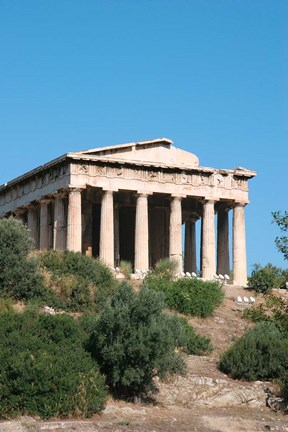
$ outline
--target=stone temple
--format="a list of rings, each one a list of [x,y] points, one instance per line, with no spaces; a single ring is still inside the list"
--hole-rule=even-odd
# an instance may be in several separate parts
[[[245,227],[245,207],[248,202],[248,180],[257,174],[253,171],[240,167],[233,169],[218,169],[199,166],[199,158],[193,154],[175,147],[170,139],[162,138],[153,140],[112,146],[65,154],[5,184],[0,187],[0,217],[17,216],[27,223],[38,249],[66,249],[97,257],[110,266],[117,266],[121,260],[130,261],[135,269],[148,270],[160,259],[168,256],[178,262],[178,272],[196,272],[196,256],[200,255],[199,269],[204,279],[212,279],[215,274],[227,274],[233,269],[233,284],[245,285],[247,281]],[[200,253],[196,254],[195,224],[201,220],[201,236]],[[233,210],[232,237],[232,251],[229,250],[229,220],[228,213]],[[233,257],[231,270],[229,266],[231,251]]]

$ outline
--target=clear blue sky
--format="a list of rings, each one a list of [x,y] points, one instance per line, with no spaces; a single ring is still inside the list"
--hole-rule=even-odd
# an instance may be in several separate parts
[[[18,0],[0,0],[0,185],[21,174],[66,152],[164,136],[173,140],[176,146],[195,153],[200,159],[200,165],[222,168],[246,167],[257,171],[258,176],[250,182],[250,205],[246,207],[248,270],[257,261],[263,265],[269,262],[284,267],[285,263],[275,248],[274,239],[278,232],[277,226],[271,225],[271,210],[287,210],[288,192],[288,0]]]

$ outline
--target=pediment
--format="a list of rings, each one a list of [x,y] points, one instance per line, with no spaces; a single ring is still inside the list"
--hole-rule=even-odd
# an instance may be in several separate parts
[[[172,146],[173,142],[166,138],[161,138],[154,140],[130,143],[94,149],[77,152],[77,155],[81,155],[84,157],[89,157],[97,159],[110,159],[113,161],[122,161],[126,163],[133,162],[142,163],[140,162],[167,166],[170,167],[192,167],[199,166],[199,159],[194,154]]]

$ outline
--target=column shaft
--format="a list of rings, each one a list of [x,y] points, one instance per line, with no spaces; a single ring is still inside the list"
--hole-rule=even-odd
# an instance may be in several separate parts
[[[205,279],[212,279],[216,272],[215,247],[215,241],[214,206],[214,201],[204,201],[203,210],[203,217],[202,248],[202,277]]]
[[[247,286],[247,275],[246,252],[246,244],[245,221],[245,204],[237,203],[234,208],[233,215],[233,283],[236,285]]]
[[[185,238],[184,259],[184,271],[192,272],[196,272],[196,246],[195,225],[195,221],[190,221],[185,223]]]
[[[66,246],[66,235],[67,237],[66,229],[65,212],[64,197],[61,195],[55,197],[54,208],[54,228],[53,245],[53,249],[65,250]]]
[[[39,246],[40,250],[44,250],[49,248],[49,236],[48,215],[48,205],[49,201],[45,200],[44,200],[40,202],[40,235]]]
[[[29,206],[28,209],[27,218],[27,222],[28,228],[31,232],[31,236],[34,242],[34,246],[36,249],[39,248],[39,232],[38,213],[36,208],[32,206]]]
[[[114,267],[114,214],[113,191],[105,191],[102,198],[101,214],[100,227],[100,259],[106,264],[110,266]]]
[[[68,202],[67,227],[67,249],[71,251],[82,252],[82,222],[81,199],[81,190],[77,189],[71,189],[69,193]]]
[[[183,265],[182,262],[182,212],[181,203],[182,197],[173,197],[171,203],[170,221],[169,242],[169,257],[177,262],[178,265],[176,270],[180,273],[182,270]]]
[[[217,223],[217,274],[221,274],[223,275],[228,274],[230,270],[229,259],[229,229],[228,210],[222,210],[218,212]]]
[[[136,209],[135,235],[135,261],[134,265],[135,269],[144,270],[149,270],[149,245],[148,222],[148,196],[145,194],[139,194],[137,198]]]

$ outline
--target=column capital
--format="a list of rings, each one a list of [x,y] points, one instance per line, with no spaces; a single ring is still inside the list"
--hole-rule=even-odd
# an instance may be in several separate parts
[[[171,197],[173,200],[177,200],[182,201],[182,199],[186,198],[188,196],[183,194],[179,195],[178,194],[176,195],[172,194]]]
[[[235,203],[234,207],[244,207],[249,203],[240,201],[239,202],[235,201]]]
[[[138,197],[142,196],[146,196],[146,197],[153,194],[151,193],[153,192],[147,191],[143,191],[139,190],[138,192],[137,190],[137,195]]]
[[[203,204],[214,204],[219,201],[215,199],[205,198],[204,197]]]

